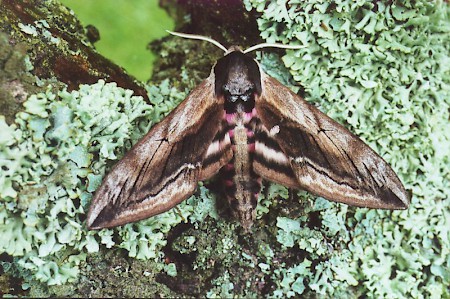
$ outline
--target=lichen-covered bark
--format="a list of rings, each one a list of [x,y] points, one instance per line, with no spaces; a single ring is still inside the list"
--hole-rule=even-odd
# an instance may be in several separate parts
[[[0,32],[0,114],[4,115],[8,123],[12,122],[17,111],[19,111],[23,102],[27,99],[28,95],[36,92],[40,89],[35,84],[35,79],[28,71],[25,63],[25,59],[27,51],[27,46],[25,42],[11,43],[9,42],[9,38],[7,34]]]

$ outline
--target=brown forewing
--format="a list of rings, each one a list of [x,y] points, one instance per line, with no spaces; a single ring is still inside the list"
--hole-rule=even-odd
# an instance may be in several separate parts
[[[262,93],[256,102],[257,113],[267,131],[272,133],[270,138],[276,141],[282,151],[287,158],[291,167],[294,178],[289,178],[285,185],[292,185],[293,179],[297,181],[299,187],[312,193],[334,201],[362,207],[394,209],[406,208],[409,203],[408,195],[398,177],[387,163],[367,145],[344,127],[333,120],[308,103],[276,80],[262,73]],[[255,171],[263,178],[281,183],[285,180],[282,176],[275,177],[276,173],[269,173],[267,168],[256,166]]]
[[[199,85],[182,103],[163,120],[152,128],[111,170],[94,196],[87,218],[87,224],[90,229],[97,229],[116,226],[140,220],[163,212],[171,208],[185,199],[195,191],[202,169],[202,163],[209,146],[220,128],[223,112],[223,99],[216,98],[214,94],[214,74],[208,78]],[[217,155],[220,162],[214,162],[207,172],[211,173],[217,172],[225,161],[221,156]]]

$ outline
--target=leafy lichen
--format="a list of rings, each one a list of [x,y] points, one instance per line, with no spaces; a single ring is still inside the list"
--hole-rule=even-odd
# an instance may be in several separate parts
[[[149,126],[185,96],[164,83],[156,90],[150,88],[149,93],[159,93],[153,97],[157,103],[161,97],[172,95],[170,100],[156,106],[147,105],[141,97],[132,96],[132,92],[118,87],[114,84],[101,81],[97,84],[80,86],[80,90],[69,92],[64,90],[55,94],[50,91],[30,96],[24,104],[25,111],[18,113],[14,124],[9,125],[0,116],[0,126],[2,133],[0,140],[0,166],[2,173],[0,184],[1,203],[0,216],[0,234],[2,238],[0,251],[16,257],[14,264],[28,274],[25,279],[31,278],[52,285],[60,284],[76,279],[79,272],[80,265],[86,258],[86,254],[99,251],[100,243],[107,247],[117,246],[126,249],[131,257],[160,260],[162,256],[155,248],[165,245],[164,235],[170,228],[189,216],[191,209],[178,209],[136,224],[128,225],[117,231],[105,230],[98,232],[88,232],[83,223],[90,199],[95,189],[99,184],[109,161],[118,159],[126,149],[146,132]],[[121,239],[116,245],[117,235]]]

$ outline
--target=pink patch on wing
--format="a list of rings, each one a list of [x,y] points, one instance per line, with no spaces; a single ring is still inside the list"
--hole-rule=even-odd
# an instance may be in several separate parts
[[[249,144],[248,145],[248,151],[250,152],[254,152],[255,150],[255,143],[251,143]]]
[[[244,118],[244,123],[249,123],[253,117],[252,113],[245,113]]]
[[[226,113],[225,117],[228,124],[234,124],[235,122],[235,113],[230,114]]]

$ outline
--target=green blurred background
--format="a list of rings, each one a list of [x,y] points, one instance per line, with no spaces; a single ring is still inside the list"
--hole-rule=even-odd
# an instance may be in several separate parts
[[[66,6],[73,10],[84,26],[89,24],[94,26],[100,31],[100,40],[94,44],[99,53],[113,61],[117,64],[126,69],[128,73],[134,76],[139,80],[145,81],[149,79],[151,74],[153,61],[155,57],[147,48],[147,44],[151,41],[167,35],[166,30],[173,30],[174,24],[173,20],[169,17],[165,11],[158,6],[158,0],[92,0],[88,1],[72,0],[59,0]]]

